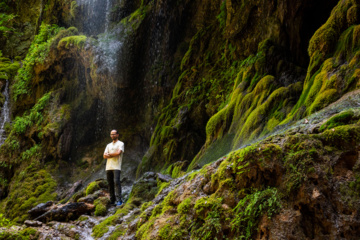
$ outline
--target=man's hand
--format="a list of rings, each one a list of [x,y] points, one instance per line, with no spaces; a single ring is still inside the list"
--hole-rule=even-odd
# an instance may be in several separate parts
[[[119,149],[116,153],[111,153],[113,154],[109,153],[104,153],[104,157],[105,159],[119,156],[122,152],[123,151]]]

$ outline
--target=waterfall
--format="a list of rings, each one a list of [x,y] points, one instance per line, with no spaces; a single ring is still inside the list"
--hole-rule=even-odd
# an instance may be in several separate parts
[[[83,30],[85,34],[90,35],[97,35],[104,32],[107,32],[109,27],[110,19],[111,4],[111,0],[77,0],[78,10],[82,18]]]
[[[105,32],[107,32],[108,31],[110,19],[109,20],[110,16],[110,0],[106,0],[106,11],[105,26]]]
[[[10,111],[9,106],[10,108],[9,99],[9,85],[8,87],[9,82],[10,81],[6,80],[6,84],[5,88],[4,93],[3,93],[5,97],[5,101],[1,110],[0,121],[0,146],[3,144],[6,138],[5,129],[5,124],[10,121]]]

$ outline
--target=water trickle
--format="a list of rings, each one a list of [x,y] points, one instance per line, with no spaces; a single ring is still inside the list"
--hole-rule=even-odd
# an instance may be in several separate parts
[[[96,35],[108,30],[109,18],[111,6],[111,1],[109,0],[103,1],[105,0],[77,0],[78,10],[81,16],[83,16],[82,22],[83,26],[83,30],[85,34],[90,35]]]
[[[9,93],[8,80],[6,80],[6,84],[5,89],[3,94],[5,97],[5,101],[3,106],[1,110],[0,121],[0,146],[3,144],[6,138],[5,128],[5,124],[10,121],[10,110],[9,97]]]
[[[105,32],[107,32],[109,27],[110,17],[110,0],[106,0],[106,11],[105,26]]]

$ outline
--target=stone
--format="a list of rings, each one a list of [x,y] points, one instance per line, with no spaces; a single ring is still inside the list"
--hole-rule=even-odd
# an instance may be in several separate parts
[[[169,182],[173,180],[169,175],[164,175],[160,173],[155,174],[157,175],[157,179],[163,182]]]
[[[36,206],[28,211],[28,214],[30,214],[31,218],[35,218],[41,215],[50,210],[54,203],[51,201],[49,201],[45,203],[41,203]]]
[[[38,221],[27,220],[23,223],[27,226],[30,227],[40,227],[44,224],[42,222]]]

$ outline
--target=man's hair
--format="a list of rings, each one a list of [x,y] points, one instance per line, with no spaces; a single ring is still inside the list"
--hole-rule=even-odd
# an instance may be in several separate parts
[[[112,130],[111,129],[111,133],[113,131],[116,131],[116,134],[120,134],[118,132],[118,130],[114,129]]]

